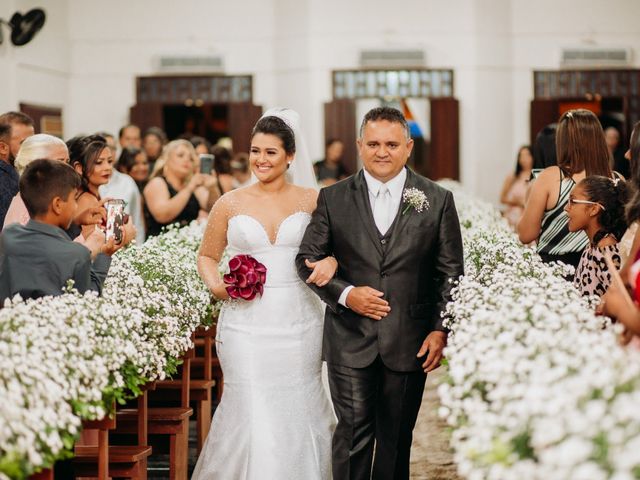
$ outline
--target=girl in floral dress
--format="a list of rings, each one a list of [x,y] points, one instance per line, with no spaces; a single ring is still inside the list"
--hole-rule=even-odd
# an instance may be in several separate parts
[[[582,254],[575,276],[574,284],[583,295],[595,295],[602,296],[607,290],[612,281],[605,260],[605,255],[609,254],[615,264],[619,269],[621,261],[618,243],[627,228],[624,211],[628,196],[628,188],[625,182],[619,178],[613,179],[602,176],[589,176],[578,183],[571,192],[565,210],[569,218],[568,228],[570,232],[584,231],[589,239],[589,244]]]

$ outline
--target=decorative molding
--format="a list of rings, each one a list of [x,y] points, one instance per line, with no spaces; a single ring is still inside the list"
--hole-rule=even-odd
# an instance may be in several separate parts
[[[452,69],[436,69],[414,68],[412,69],[371,69],[349,70],[336,70],[332,71],[333,89],[333,99],[384,98],[450,98],[454,96],[454,74]]]
[[[249,75],[228,76],[224,75],[197,75],[189,76],[184,75],[180,76],[156,76],[138,77],[136,84],[136,98],[138,104],[147,103],[154,103],[196,105],[207,103],[252,102],[253,84],[253,77]]]
[[[640,70],[636,69],[618,70],[571,70],[549,71],[534,71],[534,99],[575,99],[579,98],[594,99],[601,97],[627,97],[640,95]]]

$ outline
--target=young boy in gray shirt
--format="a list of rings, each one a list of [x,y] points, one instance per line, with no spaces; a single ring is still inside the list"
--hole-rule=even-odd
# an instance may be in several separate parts
[[[64,288],[69,280],[73,280],[75,288],[81,293],[90,290],[101,292],[111,261],[110,255],[116,250],[112,241],[104,246],[92,263],[89,248],[71,240],[65,232],[75,215],[77,208],[77,198],[80,193],[81,179],[72,167],[60,160],[34,160],[27,166],[20,179],[20,193],[31,218],[26,225],[13,224],[4,229],[0,235],[0,305],[18,293],[23,299],[62,294]]]

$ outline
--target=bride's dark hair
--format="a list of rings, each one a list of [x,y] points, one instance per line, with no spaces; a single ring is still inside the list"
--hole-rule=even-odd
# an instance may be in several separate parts
[[[260,119],[256,124],[253,129],[251,136],[252,140],[257,133],[267,134],[277,136],[282,142],[284,150],[288,155],[292,155],[296,153],[295,135],[292,129],[281,119],[275,116],[267,116]]]

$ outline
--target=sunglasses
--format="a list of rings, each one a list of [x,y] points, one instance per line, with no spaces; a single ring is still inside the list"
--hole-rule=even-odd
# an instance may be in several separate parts
[[[604,211],[606,210],[604,206],[600,203],[587,200],[582,200],[570,198],[568,199],[569,206],[573,206],[577,204],[593,205],[597,205],[598,206]]]

